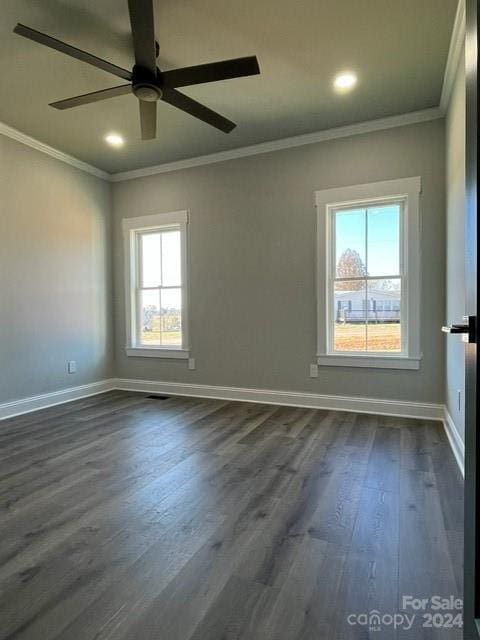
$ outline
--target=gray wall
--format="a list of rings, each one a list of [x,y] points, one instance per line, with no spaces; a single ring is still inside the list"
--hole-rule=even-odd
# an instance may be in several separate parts
[[[445,197],[444,122],[439,120],[180,171],[156,175],[115,184],[113,190],[114,216],[114,309],[116,333],[116,372],[119,377],[360,396],[417,401],[443,402],[444,376],[444,341],[439,329],[444,316],[445,230]],[[308,378],[309,364],[314,362],[316,347],[315,247],[314,190],[417,175],[423,178],[422,215],[423,222],[422,265],[423,306],[421,334],[424,357],[420,371],[377,370],[322,367],[317,380]],[[196,371],[188,371],[185,362],[125,356],[123,257],[121,219],[127,217],[179,210],[190,209],[191,346],[197,365]]]
[[[0,400],[6,401],[78,385],[106,378],[112,374],[112,339],[110,269],[110,223],[111,193],[109,184],[84,172],[4,136],[0,136]],[[67,360],[77,360],[78,374],[67,375]]]
[[[448,324],[460,321],[465,311],[465,263],[464,240],[465,182],[465,77],[464,56],[462,53],[446,117],[446,181],[447,185],[446,228],[447,265],[446,276],[446,320]],[[464,434],[464,382],[465,348],[459,336],[450,336],[446,341],[446,382],[445,399],[448,410],[462,438]],[[458,390],[461,394],[460,409],[458,405]]]

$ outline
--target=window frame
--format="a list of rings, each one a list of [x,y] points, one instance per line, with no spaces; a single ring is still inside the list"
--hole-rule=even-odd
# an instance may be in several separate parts
[[[407,289],[408,274],[405,237],[406,233],[406,208],[407,204],[406,197],[395,197],[381,198],[331,205],[327,205],[326,215],[327,219],[327,243],[330,258],[327,270],[327,354],[337,356],[375,355],[375,352],[369,352],[336,350],[334,346],[334,327],[332,321],[335,309],[335,283],[343,281],[360,281],[366,283],[368,294],[368,282],[373,281],[391,279],[401,280],[401,303],[400,323],[402,328],[401,337],[401,352],[376,352],[380,357],[408,357],[408,301],[404,293]],[[367,210],[373,206],[379,207],[391,204],[400,204],[399,245],[399,270],[397,274],[389,274],[381,276],[363,276],[344,278],[336,278],[336,212],[352,209],[352,204],[356,208]],[[368,313],[371,309],[370,300],[367,296],[364,304],[368,326]],[[368,226],[366,226],[366,242],[368,242]],[[366,258],[368,269],[368,254]]]
[[[125,348],[127,356],[136,356],[181,359],[189,359],[189,312],[188,233],[188,211],[178,211],[167,213],[158,214],[122,219],[122,226],[124,237],[125,280],[126,326],[126,343]],[[139,327],[141,323],[139,319],[140,307],[139,301],[141,278],[141,252],[139,245],[141,236],[150,233],[160,232],[170,230],[180,230],[181,258],[182,333],[182,342],[181,346],[141,345],[139,337]]]
[[[331,366],[351,366],[405,369],[419,369],[422,356],[420,348],[420,236],[421,232],[420,209],[421,177],[407,178],[331,189],[315,192],[317,212],[317,364]],[[402,301],[401,306],[402,352],[358,352],[334,351],[333,346],[333,330],[334,286],[336,269],[335,260],[335,242],[334,213],[345,208],[375,206],[401,201],[400,254],[399,276],[401,280]],[[363,281],[388,279],[388,276],[367,276],[357,278]]]

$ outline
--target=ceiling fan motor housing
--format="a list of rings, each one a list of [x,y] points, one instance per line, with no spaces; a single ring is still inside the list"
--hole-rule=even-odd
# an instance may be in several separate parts
[[[153,76],[149,71],[136,66],[132,70],[132,91],[138,99],[148,102],[154,102],[162,98],[162,92],[157,77]]]

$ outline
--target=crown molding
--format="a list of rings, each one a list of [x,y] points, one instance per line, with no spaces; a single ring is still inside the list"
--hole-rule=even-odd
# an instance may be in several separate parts
[[[285,138],[207,155],[195,157],[168,163],[113,174],[109,175],[112,182],[118,182],[205,165],[217,163],[255,155],[263,154],[316,143],[412,124],[441,118],[445,115],[439,107],[427,109],[389,117],[362,122],[297,136]]]
[[[104,180],[110,180],[111,175],[100,169],[84,162],[76,158],[27,135],[20,131],[9,126],[4,123],[0,122],[0,134],[15,140],[74,167]]]
[[[109,182],[117,182],[211,164],[308,145],[335,139],[368,133],[438,119],[444,117],[444,111],[439,107],[427,109],[389,117],[362,122],[297,136],[280,139],[272,141],[225,151],[147,167],[128,171],[111,174],[80,160],[31,137],[5,124],[0,121],[0,135],[4,135],[88,173]]]
[[[457,7],[455,18],[447,59],[440,101],[440,108],[444,114],[446,113],[448,106],[461,54],[465,39],[466,28],[465,5],[465,0],[459,0]]]

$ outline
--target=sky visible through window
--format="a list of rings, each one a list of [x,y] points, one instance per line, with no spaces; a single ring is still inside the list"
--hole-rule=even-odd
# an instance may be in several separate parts
[[[399,274],[400,204],[391,204],[383,206],[337,211],[335,215],[336,239],[336,263],[346,250],[350,249],[357,252],[368,271],[368,276],[376,276],[395,275]]]

